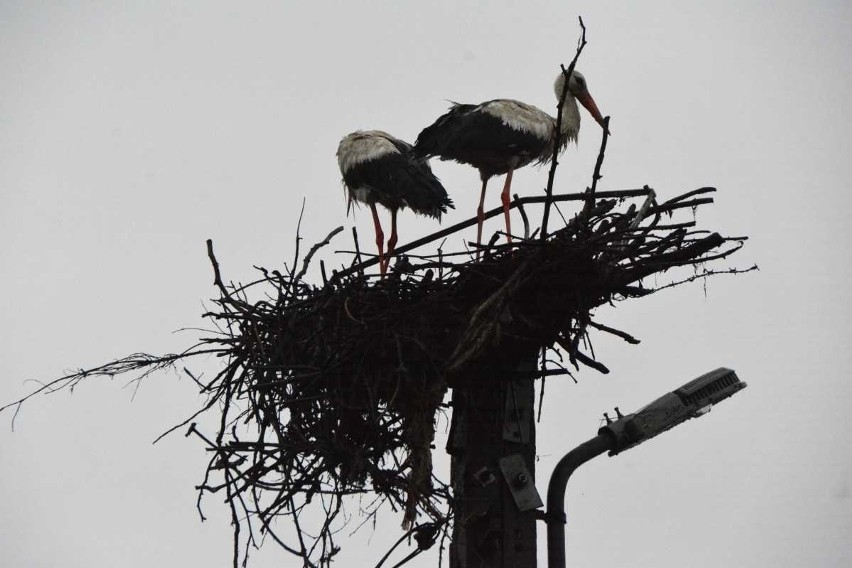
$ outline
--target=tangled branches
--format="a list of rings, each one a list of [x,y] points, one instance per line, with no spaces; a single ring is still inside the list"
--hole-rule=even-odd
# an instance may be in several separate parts
[[[447,389],[473,381],[493,380],[494,370],[560,347],[575,368],[582,364],[606,373],[606,366],[581,348],[591,328],[635,342],[628,334],[592,320],[591,311],[606,303],[653,293],[641,283],[646,277],[680,267],[693,267],[729,257],[746,240],[695,229],[695,221],[671,222],[672,215],[712,202],[713,188],[700,188],[657,205],[653,189],[646,188],[598,193],[592,203],[587,193],[552,196],[555,203],[578,201],[585,205],[580,213],[545,239],[518,239],[513,246],[488,244],[482,262],[471,261],[468,252],[401,257],[389,278],[382,280],[363,271],[376,260],[352,264],[315,287],[302,281],[308,265],[282,273],[260,269],[262,277],[247,286],[225,285],[210,241],[208,251],[220,296],[205,317],[219,330],[183,353],[160,357],[138,354],[89,370],[82,370],[42,386],[38,393],[73,387],[85,378],[137,371],[147,374],[199,354],[215,354],[225,362],[212,381],[196,381],[207,398],[201,409],[179,426],[190,424],[189,433],[202,439],[212,455],[198,495],[223,492],[231,510],[235,534],[234,563],[266,534],[309,566],[328,565],[339,549],[333,537],[344,521],[344,496],[374,495],[361,510],[370,519],[384,503],[401,513],[404,527],[414,535],[433,534],[421,547],[431,545],[437,530],[447,530],[453,501],[448,487],[432,475],[431,454],[436,419]],[[206,436],[191,421],[209,409],[219,413],[216,435]],[[535,376],[571,373],[558,356],[543,357],[548,363]],[[542,197],[516,199],[512,206],[520,209],[543,202]],[[293,530],[288,537],[278,534],[279,520],[288,520]],[[685,281],[714,274],[709,270],[685,277]],[[336,228],[306,259],[340,231]],[[470,220],[448,229],[453,232],[472,224]]]
[[[447,527],[452,502],[449,489],[432,475],[431,453],[436,417],[448,388],[462,386],[465,381],[488,381],[495,368],[513,365],[545,349],[564,348],[572,365],[584,364],[606,373],[606,367],[579,347],[591,328],[632,340],[631,336],[590,319],[593,308],[624,298],[644,296],[654,291],[641,285],[644,277],[673,269],[725,258],[742,246],[744,238],[730,239],[694,228],[694,221],[663,224],[664,217],[711,202],[712,188],[701,188],[657,205],[651,188],[599,193],[594,203],[545,240],[524,239],[512,247],[490,244],[481,263],[442,253],[401,258],[389,278],[382,280],[363,272],[373,259],[335,273],[318,288],[302,283],[299,275],[266,274],[250,287],[265,287],[267,299],[251,303],[246,298],[247,287],[225,288],[217,303],[220,309],[206,314],[224,331],[217,344],[227,351],[228,365],[204,388],[222,410],[220,427],[214,439],[203,437],[213,455],[201,493],[225,491],[236,525],[248,527],[247,545],[255,542],[252,521],[284,547],[307,562],[326,565],[337,551],[333,532],[347,494],[371,493],[377,496],[365,513],[371,516],[383,502],[400,511],[405,529],[423,517],[427,527]],[[273,519],[290,518],[298,542],[287,543],[274,532]],[[318,531],[303,530],[302,513],[319,502],[322,518]],[[554,201],[587,201],[587,194],[555,195]],[[514,202],[518,208],[538,201],[536,197]],[[621,210],[618,205],[637,197],[643,200]],[[545,374],[569,373],[568,367],[551,368]],[[214,471],[225,477],[218,485],[209,480]]]

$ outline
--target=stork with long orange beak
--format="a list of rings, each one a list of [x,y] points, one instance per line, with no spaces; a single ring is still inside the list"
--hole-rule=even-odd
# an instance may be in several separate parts
[[[477,258],[481,241],[486,185],[491,176],[507,174],[501,197],[504,210],[507,238],[511,244],[511,222],[509,212],[511,180],[515,170],[533,162],[545,163],[551,160],[556,129],[556,119],[537,107],[512,99],[495,99],[477,105],[467,104],[453,104],[449,111],[420,133],[414,147],[414,154],[423,157],[435,156],[443,160],[452,160],[471,165],[479,170],[482,185],[477,217]],[[568,78],[567,93],[565,87],[567,73],[561,71],[553,86],[557,99],[561,104],[560,153],[570,141],[577,140],[580,124],[579,101],[603,128],[604,120],[586,85],[586,80],[580,72],[574,70]]]

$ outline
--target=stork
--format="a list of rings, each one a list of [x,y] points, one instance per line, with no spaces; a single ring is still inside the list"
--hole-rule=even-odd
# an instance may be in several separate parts
[[[429,216],[438,219],[453,205],[440,181],[432,172],[427,159],[412,154],[412,145],[389,134],[377,131],[356,131],[344,137],[340,142],[337,152],[338,163],[348,195],[347,214],[351,209],[353,201],[367,204],[371,209],[376,235],[380,273],[384,276],[397,241],[397,213],[400,208],[408,207],[417,214]],[[391,212],[391,234],[387,243],[387,253],[383,251],[384,236],[376,207],[378,202]]]
[[[486,185],[491,176],[507,174],[501,197],[504,213],[508,243],[512,241],[509,208],[509,197],[513,171],[532,162],[545,163],[551,160],[556,129],[556,119],[537,107],[512,99],[495,99],[477,105],[453,103],[449,111],[420,133],[414,147],[414,154],[425,158],[436,156],[443,160],[452,160],[471,165],[479,170],[482,185],[477,217],[477,259],[481,241]],[[553,86],[557,99],[561,104],[561,153],[570,141],[576,141],[580,125],[580,116],[577,100],[587,109],[595,120],[603,127],[604,120],[587,88],[585,78],[577,71],[573,71],[568,80],[568,89],[564,97],[566,73],[561,71]]]

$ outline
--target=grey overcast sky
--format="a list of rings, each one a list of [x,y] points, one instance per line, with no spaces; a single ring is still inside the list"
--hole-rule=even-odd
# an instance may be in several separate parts
[[[717,365],[733,367],[750,387],[708,414],[616,458],[600,457],[577,472],[568,487],[568,557],[571,566],[696,567],[841,567],[852,557],[852,447],[846,435],[850,425],[850,236],[852,3],[837,1],[532,2],[421,2],[23,1],[0,1],[0,322],[0,403],[20,397],[42,380],[138,351],[174,352],[192,343],[201,322],[202,301],[215,295],[203,241],[213,238],[226,278],[245,282],[255,275],[252,264],[275,268],[292,257],[295,223],[303,196],[307,199],[303,236],[311,244],[338,225],[372,231],[366,210],[348,218],[334,154],[340,136],[357,129],[383,129],[409,140],[446,109],[448,99],[469,102],[509,96],[553,111],[552,78],[573,55],[582,14],[590,41],[579,65],[602,112],[613,119],[602,189],[653,186],[663,199],[707,184],[719,187],[715,204],[698,210],[699,227],[751,238],[746,248],[724,266],[760,264],[760,273],[719,278],[598,310],[598,319],[643,339],[638,347],[597,336],[596,353],[613,373],[580,372],[579,382],[549,380],[539,434],[538,486],[542,492],[558,457],[595,434],[602,411],[633,409]],[[168,373],[147,379],[135,395],[125,378],[83,384],[74,392],[35,399],[23,408],[11,433],[9,412],[0,418],[0,567],[231,566],[227,508],[216,498],[206,500],[207,523],[197,518],[194,489],[208,458],[200,445],[178,433],[152,447],[154,437],[195,410],[200,401],[190,381]],[[351,537],[343,530],[340,566],[373,566],[399,534],[399,516],[389,515]],[[580,191],[589,183],[600,133],[586,114],[578,146],[568,148],[557,178],[558,191]],[[436,161],[433,165],[457,204],[446,224],[475,214],[479,176],[469,167]],[[545,184],[546,170],[529,167],[516,173],[513,187],[521,194],[536,194]],[[432,221],[402,216],[402,243],[433,230]],[[294,565],[271,543],[253,557],[257,567]],[[214,373],[217,360],[196,362],[198,372]],[[438,555],[429,553],[410,565],[435,566]],[[340,236],[325,258],[350,244]],[[497,181],[487,199],[498,205]]]

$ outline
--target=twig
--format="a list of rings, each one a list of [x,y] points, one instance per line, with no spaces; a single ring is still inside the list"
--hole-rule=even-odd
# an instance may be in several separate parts
[[[172,367],[177,361],[200,355],[221,354],[226,350],[222,348],[214,348],[200,349],[201,342],[180,353],[157,356],[144,353],[133,354],[118,360],[88,369],[82,369],[47,382],[27,395],[13,402],[0,406],[0,412],[14,406],[18,407],[33,397],[39,394],[51,394],[67,388],[72,389],[83,380],[92,377],[101,377],[112,378],[120,374],[136,372],[142,373],[136,380],[146,377],[156,371]]]
[[[328,245],[334,236],[343,231],[343,226],[338,226],[329,233],[323,241],[317,243],[310,249],[303,262],[302,270],[294,277],[293,282],[294,286],[303,277],[307,270],[310,262],[314,254],[322,247]]]
[[[656,288],[656,291],[660,291],[687,283],[693,282],[699,280],[705,280],[711,276],[722,275],[738,275],[759,270],[759,268],[756,264],[746,269],[731,268],[723,270],[706,270],[702,272],[686,278],[672,282],[668,284]]]
[[[581,215],[583,218],[587,218],[595,203],[595,194],[598,180],[602,178],[601,169],[605,154],[608,137],[610,136],[609,127],[610,116],[604,118],[602,139],[600,149],[597,158],[592,178],[592,182],[587,192],[585,203]]]
[[[518,194],[513,194],[513,201],[517,203],[517,207],[521,215],[524,227],[524,240],[529,240],[530,228],[529,221],[522,203],[520,201]]]
[[[300,250],[300,244],[302,239],[301,234],[301,225],[305,209],[306,199],[307,198],[303,197],[301,208],[296,227],[295,248],[294,256],[292,264],[292,268],[290,272],[291,277],[293,273],[292,271],[296,269],[298,262]],[[291,279],[290,290],[292,290],[298,278]]]
[[[650,208],[655,202],[656,194],[653,189],[649,188],[649,193],[645,200],[628,227],[630,230],[637,228],[642,221],[647,215]]]
[[[701,195],[716,192],[716,188],[712,187],[702,187],[697,189],[683,193],[664,202],[664,205],[675,203],[688,199],[697,195]]]
[[[208,258],[210,259],[214,272],[214,283],[220,291],[223,298],[231,298],[222,281],[219,265],[213,251],[213,243],[212,239],[207,239],[206,243],[207,247]]]
[[[679,209],[695,207],[705,204],[709,204],[714,202],[714,198],[703,198],[699,199],[695,199],[681,202],[669,202],[659,205],[650,207],[648,210],[648,214],[653,214],[673,211]]]
[[[607,374],[611,371],[603,364],[587,356],[578,350],[576,350],[573,354],[577,361],[581,362],[585,365],[598,371],[603,374]]]
[[[581,16],[579,22],[581,29],[581,35],[575,55],[567,69],[562,65],[562,71],[565,77],[563,89],[558,104],[555,125],[553,151],[551,159],[551,166],[549,170],[547,183],[545,191],[546,195],[545,204],[541,227],[541,240],[546,240],[548,237],[548,225],[552,200],[553,186],[555,178],[556,169],[558,165],[558,158],[562,145],[562,108],[568,93],[569,80],[581,53],[586,44],[586,29]]]
[[[357,228],[353,225],[352,230],[353,240],[356,252],[353,263],[358,265],[362,264],[362,259],[360,249],[358,236],[357,232]]]
[[[608,326],[591,321],[589,321],[589,325],[594,328],[616,336],[621,338],[627,342],[631,344],[639,344],[641,341],[628,334],[622,331],[612,328]]]

